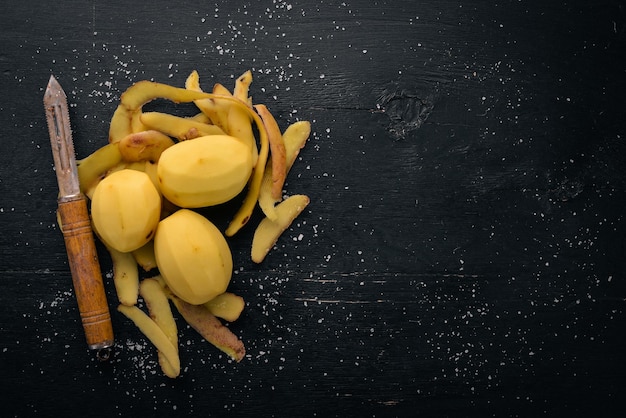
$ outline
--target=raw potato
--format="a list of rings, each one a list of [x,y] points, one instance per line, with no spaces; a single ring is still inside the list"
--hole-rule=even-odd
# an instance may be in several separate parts
[[[254,262],[261,263],[267,254],[277,241],[280,236],[291,224],[296,217],[303,211],[310,201],[309,197],[305,195],[293,195],[276,206],[277,218],[275,222],[265,217],[259,224],[255,231],[252,244],[251,257]]]
[[[239,318],[245,306],[245,302],[242,297],[229,292],[225,292],[217,296],[204,304],[212,314],[229,322],[233,322]]]
[[[144,279],[140,285],[140,294],[146,304],[149,314],[152,319],[166,335],[178,353],[178,329],[174,318],[172,312],[167,295],[164,289],[156,279]],[[169,377],[174,378],[178,376],[180,371],[173,366],[162,351],[158,350],[158,355],[159,363],[165,375]]]
[[[245,348],[243,342],[225,326],[221,323],[219,319],[215,316],[203,305],[192,305],[174,296],[173,295],[172,300],[177,309],[189,325],[201,335],[209,342],[222,351],[237,362],[241,361],[245,355]]]
[[[175,295],[192,304],[202,304],[212,299],[226,290],[232,276],[233,266],[232,256],[229,246],[221,232],[216,226],[203,216],[193,211],[186,209],[181,209],[160,222],[154,239],[156,260],[161,274],[168,287]]]
[[[145,172],[129,169],[124,169],[108,175],[97,186],[93,194],[91,205],[91,213],[94,227],[98,235],[106,245],[121,252],[128,252],[136,250],[152,239],[160,218],[161,208],[161,197],[149,177]]]
[[[171,366],[173,375],[179,375],[180,371],[180,361],[177,347],[174,346],[168,337],[155,321],[140,309],[136,306],[131,306],[119,305],[118,310],[134,323],[141,331],[165,357]]]
[[[161,191],[168,200],[181,207],[188,208],[195,208],[212,206],[224,203],[236,197],[245,187],[252,172],[252,158],[247,146],[237,138],[225,135],[209,135],[181,142],[163,152],[157,168],[157,173]]]

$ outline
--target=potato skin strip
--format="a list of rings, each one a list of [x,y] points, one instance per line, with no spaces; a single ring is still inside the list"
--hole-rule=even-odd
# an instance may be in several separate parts
[[[311,129],[310,121],[299,121],[293,123],[283,132],[282,136],[286,154],[286,177],[300,152],[305,145],[310,135]],[[273,155],[269,156],[265,171],[258,200],[259,206],[266,217],[274,221],[276,220],[276,216],[275,204],[282,200],[282,196],[276,200],[271,194],[273,173],[271,161],[272,163]]]
[[[286,151],[284,140],[279,127],[274,117],[265,105],[257,105],[254,107],[260,116],[266,128],[269,142],[271,157],[272,174],[271,197],[275,200],[279,201],[281,199],[282,191],[285,181],[287,172]]]
[[[282,234],[308,205],[310,201],[309,197],[305,195],[293,195],[277,205],[275,209],[277,217],[275,221],[268,218],[264,218],[257,227],[254,234],[251,251],[251,258],[256,263],[261,263]]]
[[[112,117],[109,130],[109,142],[116,143],[126,136],[139,130],[143,130],[140,118],[143,105],[155,99],[167,99],[175,103],[190,102],[201,99],[208,98],[208,93],[200,92],[172,86],[166,84],[142,80],[132,85],[121,95],[120,102]]]
[[[209,342],[222,351],[237,362],[241,361],[245,355],[245,348],[242,341],[225,326],[204,305],[192,305],[172,295],[171,299],[179,312],[190,326]]]
[[[259,132],[260,146],[257,162],[255,166],[250,180],[247,194],[240,208],[231,221],[225,232],[226,236],[230,237],[236,234],[249,220],[256,205],[260,191],[264,172],[269,153],[269,142],[266,129],[259,115],[236,98],[225,96],[213,96],[219,100],[228,100],[244,109],[249,113],[256,124]]]
[[[171,342],[167,336],[154,320],[136,306],[131,306],[119,305],[117,310],[131,320],[159,351],[161,351],[177,375],[180,371],[180,361],[177,348]]]
[[[140,285],[139,292],[145,303],[150,316],[154,321],[163,331],[178,352],[178,330],[169,302],[166,292],[157,279],[149,278],[142,281]],[[176,370],[169,361],[163,352],[159,350],[158,355],[159,363],[164,374],[169,377],[174,378],[178,376],[180,370]]]

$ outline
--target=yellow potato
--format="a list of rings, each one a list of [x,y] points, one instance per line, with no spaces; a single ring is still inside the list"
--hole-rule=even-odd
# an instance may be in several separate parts
[[[306,207],[310,201],[309,197],[305,195],[293,195],[276,206],[277,219],[275,221],[265,218],[260,222],[254,233],[251,252],[251,258],[256,263],[261,263],[271,249],[275,244],[282,233],[290,226],[293,221]]]
[[[136,250],[152,239],[160,218],[161,208],[161,197],[146,173],[137,170],[123,169],[107,176],[98,184],[92,196],[91,211],[94,227],[102,241],[108,246],[120,252],[128,252]]]
[[[225,292],[232,276],[233,264],[232,255],[228,244],[219,229],[207,219],[196,212],[186,209],[181,209],[160,222],[154,240],[156,258],[160,273],[171,292],[180,298],[192,304],[202,304]]]
[[[118,310],[132,320],[157,348],[160,366],[168,377],[180,375],[178,331],[168,300],[172,301],[184,319],[208,341],[239,363],[245,355],[245,345],[219,320],[236,321],[246,305],[243,298],[226,290],[232,276],[233,262],[226,236],[233,236],[248,222],[258,202],[266,217],[255,229],[251,252],[254,261],[260,263],[282,234],[309,203],[309,197],[302,195],[292,196],[279,204],[287,173],[310,135],[310,122],[298,122],[290,126],[282,135],[272,114],[264,105],[253,106],[249,90],[253,74],[249,70],[237,78],[232,92],[221,84],[215,83],[210,93],[201,91],[198,74],[195,70],[187,79],[183,88],[147,81],[135,83],[125,91],[111,120],[108,144],[79,162],[81,189],[91,198],[95,232],[110,250],[114,268],[114,280],[120,303]],[[245,198],[229,224],[224,234],[199,213],[180,207],[183,202],[172,197],[177,194],[193,193],[207,185],[229,191],[214,201],[227,201],[245,191]],[[242,146],[234,155],[246,155],[246,170],[224,168],[229,164],[224,161],[194,168],[189,166],[204,161],[201,152],[187,152],[175,162],[162,164],[164,156],[179,145],[210,136],[229,136]],[[201,113],[190,118],[157,112],[142,112],[146,103],[161,98],[175,102],[194,102]],[[130,171],[144,174],[140,186],[127,187],[124,200],[110,191],[101,196],[106,180]],[[157,226],[149,228],[154,205],[145,200],[149,182],[158,197],[159,206]],[[139,265],[148,272],[157,266],[160,275],[139,282]],[[162,183],[177,184],[177,193],[161,189]],[[144,300],[149,316],[136,306],[139,295]],[[143,244],[130,244],[129,232],[136,239],[143,233]],[[202,207],[213,203],[195,201],[191,207]],[[112,220],[101,222],[103,213],[112,214]],[[209,167],[223,170],[223,176],[210,172]],[[224,154],[224,149],[237,147],[232,142],[217,153]],[[237,157],[232,156],[225,157],[231,165]],[[229,181],[240,176],[235,188]],[[218,139],[211,145],[219,149]],[[197,147],[202,151],[212,147]],[[138,214],[148,206],[148,212]],[[134,180],[122,183],[134,184]]]
[[[246,145],[234,137],[225,135],[210,135],[178,143],[164,151],[157,167],[158,178],[162,194],[171,202],[181,207],[188,208],[195,208],[212,206],[224,203],[239,195],[245,187],[252,172],[252,158]]]

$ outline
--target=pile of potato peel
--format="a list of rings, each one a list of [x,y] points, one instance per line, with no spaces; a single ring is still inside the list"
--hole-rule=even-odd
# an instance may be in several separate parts
[[[301,149],[309,138],[311,127],[308,121],[296,121],[283,131],[266,105],[253,103],[248,94],[253,75],[249,70],[236,79],[232,92],[217,82],[209,94],[200,88],[199,75],[195,70],[188,77],[183,88],[150,81],[140,81],[130,86],[122,95],[110,123],[108,143],[77,163],[81,190],[89,199],[94,232],[109,251],[113,265],[113,279],[119,303],[118,311],[132,321],[157,349],[159,365],[166,376],[174,378],[180,375],[178,332],[172,306],[185,321],[205,339],[238,363],[245,357],[245,345],[222,321],[231,322],[237,320],[245,306],[243,298],[227,290],[233,268],[228,242],[248,223],[258,206],[264,216],[255,228],[250,255],[255,264],[263,261],[280,236],[310,203],[309,196],[299,194],[283,197],[285,180]],[[210,219],[194,210],[231,201],[242,193],[245,197],[224,231],[218,231]],[[193,103],[199,112],[194,116],[188,117],[155,111],[144,112],[143,105],[156,99],[164,99],[177,103]],[[181,236],[181,223],[189,222],[187,236]],[[178,223],[176,228],[166,227],[175,216]],[[139,307],[140,298],[144,303],[146,311]]]

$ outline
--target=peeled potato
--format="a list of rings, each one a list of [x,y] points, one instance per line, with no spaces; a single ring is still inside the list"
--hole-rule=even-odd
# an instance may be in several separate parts
[[[161,155],[157,169],[159,183],[161,191],[168,200],[177,205],[184,208],[194,208],[211,206],[227,202],[238,195],[245,187],[252,172],[252,157],[248,146],[235,137],[224,135],[209,135],[178,143],[164,151]]]
[[[107,176],[98,184],[92,196],[91,211],[94,228],[99,236],[107,246],[121,252],[128,252],[136,250],[152,239],[159,221],[161,209],[161,197],[151,181],[148,175],[140,171],[129,169],[122,169]]]
[[[232,276],[233,262],[230,249],[224,237],[217,227],[201,215],[188,209],[181,209],[160,222],[154,239],[154,246],[156,259],[159,270],[165,282],[172,293],[188,303],[196,305],[206,303],[226,290]]]

